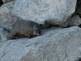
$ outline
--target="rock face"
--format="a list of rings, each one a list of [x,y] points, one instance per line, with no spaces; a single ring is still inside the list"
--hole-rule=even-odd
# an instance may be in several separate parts
[[[14,24],[14,20],[16,20],[16,18],[10,15],[10,13],[13,7],[14,3],[14,1],[11,2],[7,3],[1,6],[0,9],[0,42],[2,40],[6,40],[8,35],[8,31],[7,33],[4,29],[4,27],[8,29],[8,28],[12,28],[10,27],[13,22]]]
[[[64,23],[69,16],[75,11],[76,0],[21,0],[23,1],[17,0],[14,7],[13,12],[15,14],[18,16],[19,16],[24,19],[28,19],[36,22],[41,24],[45,23],[43,22],[48,19],[48,20],[52,19],[55,25],[55,22],[57,25],[57,22],[59,26],[60,25],[64,24]]]
[[[14,3],[14,2],[15,1],[11,2],[5,4],[0,7],[0,25],[4,26],[5,25],[9,25],[9,24],[13,18],[14,21],[13,17],[11,17],[10,13],[13,7]]]
[[[0,8],[0,14],[5,14],[3,13],[8,14],[11,10],[12,12],[13,7],[15,2],[13,1],[2,5]]]
[[[7,4],[5,4],[0,7],[0,61],[80,61],[81,59],[81,28],[80,28],[76,25],[80,25],[81,23],[81,18],[78,16],[77,15],[70,18],[71,14],[74,13],[75,10],[76,0],[21,0],[17,0],[14,7],[14,1],[7,3],[5,2],[11,1],[9,0],[4,0],[2,1]],[[11,40],[7,40],[7,37],[10,36],[7,29],[10,29],[15,29],[21,32],[21,30],[24,31],[27,27],[28,25],[29,24],[25,25],[26,23],[22,20],[30,20],[36,22],[40,24],[44,24],[44,22],[49,21],[51,22],[47,22],[56,25],[64,26],[67,25],[72,26],[68,28],[57,27],[49,28],[42,29],[42,34],[36,37],[32,38],[22,38]],[[17,21],[22,19],[21,24]],[[12,24],[14,24],[15,22],[18,27],[15,26]],[[20,25],[23,25],[22,28],[20,28],[19,27],[21,27]],[[16,28],[12,28],[12,25]],[[14,16],[14,14],[17,15],[15,16]],[[18,17],[15,17],[17,16],[20,16]],[[16,29],[18,28],[19,28],[20,29]],[[29,30],[28,28],[27,30]],[[70,20],[67,20],[68,19]],[[25,26],[25,29],[24,28]]]
[[[81,56],[80,52],[81,54],[81,28],[77,27],[72,27],[63,29],[60,28],[49,30],[50,31],[45,34],[41,36],[35,38],[29,39],[24,39],[10,40],[2,47],[0,49],[0,61],[72,61],[79,60],[77,59]]]
[[[7,3],[2,5],[0,8],[0,26],[4,26],[2,27],[9,25],[13,23],[15,19],[12,15],[11,17],[11,12],[14,5],[14,1]]]

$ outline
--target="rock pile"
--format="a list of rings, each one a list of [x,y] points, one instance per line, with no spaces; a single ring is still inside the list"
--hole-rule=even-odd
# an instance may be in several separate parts
[[[0,0],[4,3],[3,4],[0,8],[0,61],[80,61],[81,55],[81,27],[81,15],[80,10],[81,12],[80,6],[81,4],[80,0],[20,0]],[[27,36],[34,36],[36,37],[29,37]],[[0,4],[2,4],[1,2]],[[35,36],[36,34],[37,36]],[[15,39],[12,39],[13,38]]]

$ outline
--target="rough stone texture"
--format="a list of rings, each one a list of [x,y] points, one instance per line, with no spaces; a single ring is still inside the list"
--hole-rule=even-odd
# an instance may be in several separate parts
[[[0,61],[74,61],[78,59],[78,57],[81,57],[81,53],[80,55],[81,51],[81,28],[77,27],[71,27],[69,28],[61,29],[61,28],[49,30],[50,31],[46,32],[48,33],[41,36],[35,37],[37,38],[28,39],[24,39],[10,40],[2,47],[0,49]]]
[[[3,4],[0,8],[0,14],[9,13],[11,10],[12,12],[12,9],[14,5],[15,2],[14,1],[7,3]]]
[[[7,28],[7,29],[11,28],[11,25],[15,22],[16,18],[17,17],[12,16],[10,13],[13,7],[14,3],[14,1],[7,3],[1,6],[0,9],[0,41],[3,41],[7,40],[8,34],[9,33],[2,28]],[[2,42],[0,42],[0,43],[1,43]]]
[[[4,4],[5,3],[12,1],[15,1],[13,0],[2,0]]]
[[[38,23],[43,24],[45,20],[50,19],[51,19],[55,22],[53,23],[59,23],[59,25],[65,24],[64,23],[68,17],[69,16],[75,11],[76,0],[21,0],[23,1],[17,0],[13,10],[12,12],[18,16],[22,17],[24,19],[28,19],[34,21]]]
[[[0,26],[6,27],[5,26],[7,27],[13,23],[15,19],[16,18],[12,16],[11,13],[10,13],[13,7],[14,3],[14,1],[7,3],[1,6],[0,9]]]
[[[8,36],[8,32],[3,29],[2,27],[10,27],[6,25],[9,25],[11,22],[11,15],[10,17],[9,12],[12,10],[14,3],[13,1],[2,5],[0,8],[0,47],[4,45],[7,40],[6,36],[7,37]],[[13,19],[13,18],[12,17],[12,19]]]

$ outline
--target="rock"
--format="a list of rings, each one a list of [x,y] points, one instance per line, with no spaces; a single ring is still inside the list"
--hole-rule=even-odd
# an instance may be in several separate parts
[[[0,14],[5,14],[6,13],[7,14],[12,11],[15,1],[14,1],[7,3],[3,4],[0,8]]]
[[[13,1],[16,1],[14,0],[2,0],[4,4],[5,3]]]
[[[2,27],[6,27],[9,28],[9,24],[12,24],[10,23],[14,21],[11,21],[11,17],[9,13],[12,9],[14,4],[13,0],[12,2],[7,3],[2,5],[0,8],[0,47],[4,45],[5,43],[6,41],[7,43],[8,32],[3,29]],[[0,1],[1,1],[2,0],[0,0]],[[13,19],[13,18],[12,17],[12,19]]]
[[[14,3],[14,2],[15,1],[11,2],[5,4],[0,7],[0,23],[1,25],[3,21],[3,23],[9,23],[5,21],[9,21],[9,18],[11,21],[11,17],[10,13],[13,7]]]
[[[0,27],[0,42],[2,42],[6,41],[8,36],[8,32],[5,30],[3,29],[5,28]]]
[[[80,19],[79,15],[75,15],[69,19],[70,23],[69,21],[68,26],[77,26],[81,24],[81,17]]]
[[[10,13],[13,7],[14,3],[14,2],[15,1],[11,2],[5,4],[0,7],[0,26],[7,27],[11,25],[13,22],[14,24],[14,22],[16,18],[15,17],[10,14],[12,13]]]
[[[4,29],[0,27],[0,48],[7,42],[8,32],[4,30]]]
[[[5,43],[5,45],[0,48],[0,61],[73,61],[78,60],[81,56],[80,52],[81,54],[81,28],[80,28],[76,26],[73,27],[61,29],[63,28],[61,28],[49,30],[47,33],[41,36],[35,38],[29,39],[25,39],[27,38],[23,39],[9,40],[9,41]]]
[[[28,19],[38,23],[40,24],[44,24],[45,21],[48,20],[52,19],[54,24],[57,24],[58,22],[58,25],[63,25],[67,18],[73,13],[74,13],[76,4],[76,0],[21,0],[23,1],[17,0],[14,7],[12,12],[16,15],[24,19],[28,20]]]

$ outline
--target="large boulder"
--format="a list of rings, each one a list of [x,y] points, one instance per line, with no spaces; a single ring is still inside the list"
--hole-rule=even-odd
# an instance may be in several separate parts
[[[14,1],[7,3],[1,6],[0,9],[0,41],[5,41],[7,40],[8,33],[7,30],[8,32],[7,28],[8,29],[10,29],[12,24],[16,21],[16,17],[12,16],[10,13],[13,7],[14,3]],[[0,43],[1,43],[2,42],[0,42]],[[5,28],[6,28],[6,29],[5,29]]]
[[[0,61],[74,61],[78,60],[81,56],[81,28],[77,27],[72,27],[63,29],[59,28],[50,30],[45,34],[41,36],[39,36],[35,38],[27,39],[28,38],[23,39],[9,40],[4,46],[0,48]]]
[[[12,11],[13,7],[15,3],[15,1],[14,1],[7,3],[3,4],[0,8],[0,14],[7,14]]]
[[[3,4],[0,8],[0,47],[4,45],[6,43],[4,42],[8,42],[6,40],[8,39],[6,37],[8,36],[8,32],[4,30],[5,29],[1,27],[10,27],[8,26],[11,22],[11,15],[9,15],[9,13],[12,9],[14,4],[14,2],[8,2],[10,3]],[[13,19],[13,18],[12,17],[12,19]]]
[[[54,24],[63,25],[68,17],[71,16],[72,13],[74,13],[76,4],[76,0],[21,0],[23,1],[17,0],[14,7],[12,12],[18,16],[20,16],[22,18],[27,20],[28,19],[36,22],[40,24],[45,24],[43,23],[47,20],[52,20],[52,21]]]

